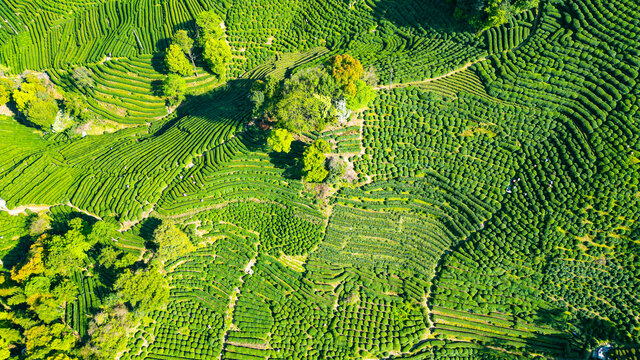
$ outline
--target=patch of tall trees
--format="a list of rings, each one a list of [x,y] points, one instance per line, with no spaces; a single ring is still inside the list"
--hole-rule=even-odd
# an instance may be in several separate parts
[[[46,215],[41,215],[31,224],[32,235],[28,249],[23,258],[9,270],[0,271],[0,360],[24,354],[28,359],[112,359],[125,348],[128,336],[139,326],[142,318],[149,312],[163,308],[169,299],[169,287],[164,266],[166,261],[194,250],[194,246],[183,231],[171,223],[162,224],[154,234],[154,249],[145,250],[149,256],[125,252],[117,247],[112,239],[117,238],[119,233],[111,223],[101,221],[91,224],[82,218],[76,217],[67,222],[63,231],[55,230],[49,226],[50,220]],[[101,296],[99,308],[85,310],[89,318],[86,337],[82,337],[68,320],[68,311],[78,311],[75,307],[67,307],[71,303],[80,300],[87,288],[81,289],[77,279],[94,279],[101,291],[90,296]]]

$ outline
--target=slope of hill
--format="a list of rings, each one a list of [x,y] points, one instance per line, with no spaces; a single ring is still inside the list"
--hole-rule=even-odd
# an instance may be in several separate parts
[[[11,101],[0,116],[0,271],[0,344],[8,345],[0,358],[239,359],[583,359],[600,346],[611,344],[610,358],[634,358],[640,339],[640,118],[637,112],[640,105],[640,4],[632,0],[540,1],[540,6],[513,16],[508,23],[480,32],[454,17],[455,2],[420,0],[308,0],[304,1],[226,0],[101,0],[89,1],[13,0],[0,4],[0,61],[6,78],[26,77],[28,70],[47,75],[57,97],[80,96],[93,122],[111,131],[39,131],[29,126]],[[375,99],[341,123],[297,136],[289,153],[275,153],[266,141],[271,123],[260,120],[251,101],[256,88],[326,64],[331,57],[348,52],[378,77]],[[213,10],[221,18],[223,35],[233,53],[224,78],[211,74],[200,53],[192,63],[198,74],[185,76],[187,95],[179,106],[166,106],[161,87],[167,73],[163,57],[174,33],[182,28],[200,36],[195,20],[204,10]],[[75,234],[70,219],[84,218],[83,234],[92,245],[73,274],[51,276],[44,270],[19,278],[43,246]],[[348,176],[337,183],[312,184],[299,175],[306,142],[318,138],[330,142],[330,156],[345,159]],[[167,286],[166,302],[151,310],[113,294],[122,291],[122,274],[155,271],[157,265]],[[163,259],[159,230],[169,223],[192,244],[190,250]],[[96,338],[110,324],[117,330],[117,303],[130,311],[132,326],[112,349]],[[71,298],[53,306],[56,317],[44,321],[40,304],[58,296],[54,289],[67,281],[74,284]],[[73,71],[84,66],[95,83],[90,87],[79,86]],[[59,325],[61,330],[47,335],[61,342],[42,350],[45,337],[35,333]],[[44,290],[36,287],[34,278],[53,278]],[[54,256],[44,251],[44,265]]]

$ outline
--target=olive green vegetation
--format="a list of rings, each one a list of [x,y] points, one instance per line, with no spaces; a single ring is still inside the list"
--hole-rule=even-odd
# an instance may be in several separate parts
[[[292,134],[286,129],[273,129],[270,133],[267,139],[267,143],[271,146],[274,151],[287,153],[290,151],[293,138]]]
[[[330,145],[324,140],[318,139],[306,148],[303,154],[303,171],[305,180],[309,182],[321,182],[328,176],[328,172],[325,167],[326,158],[325,154],[330,151]]]
[[[73,68],[73,72],[72,76],[74,80],[77,85],[83,88],[95,88],[95,81],[92,76],[91,70],[85,67],[79,67]]]
[[[202,47],[202,55],[204,60],[212,73],[216,75],[221,79],[225,79],[226,69],[226,64],[230,61],[232,56],[230,47],[223,38],[222,21],[218,15],[212,11],[206,11],[199,14],[196,20],[199,31],[199,40]]]
[[[176,73],[183,76],[189,75],[193,70],[180,45],[176,44],[171,44],[168,49],[165,60],[167,68],[169,72]]]
[[[327,63],[298,71],[283,81],[278,81],[273,78],[269,78],[266,83],[260,82],[254,85],[250,100],[254,105],[255,113],[269,121],[275,122],[275,126],[297,134],[307,133],[311,131],[322,131],[327,125],[335,123],[338,113],[335,101],[345,100],[349,108],[355,110],[362,109],[375,98],[375,92],[371,86],[361,79],[364,73],[362,64],[356,59],[346,54],[331,57]]]
[[[509,22],[518,14],[537,7],[541,0],[455,0],[456,4],[456,9],[453,15],[459,18],[464,19],[474,26],[483,30],[493,27],[502,25]]]
[[[1,354],[5,358],[21,347],[26,347],[25,354],[29,359],[49,359],[69,353],[74,349],[83,357],[111,359],[116,354],[124,350],[128,338],[146,315],[165,306],[169,298],[169,290],[164,263],[168,260],[190,253],[194,248],[186,234],[171,223],[164,223],[155,230],[153,240],[155,252],[143,257],[139,254],[128,253],[126,248],[118,248],[117,240],[120,235],[113,224],[84,217],[75,217],[56,229],[46,224],[22,239],[31,244],[23,260],[12,267],[10,272],[3,272],[0,294],[5,300],[2,315],[3,326],[0,340],[7,352]],[[75,304],[79,304],[101,293],[102,301],[94,304],[82,314]],[[83,322],[86,330],[86,339],[78,339],[77,332]],[[38,223],[47,216],[32,214],[33,224]],[[89,292],[83,287],[87,280],[91,285]],[[82,320],[85,315],[92,318]],[[54,216],[55,221],[62,220]]]
[[[285,359],[438,359],[449,360],[544,359],[584,359],[602,344],[611,344],[610,358],[634,357],[640,341],[639,268],[640,180],[639,60],[640,4],[630,0],[460,1],[223,0],[177,1],[55,2],[50,7],[31,0],[0,2],[0,103],[0,191],[0,205],[16,212],[0,211],[0,359],[211,359],[234,360]],[[169,71],[169,52],[183,74]]]
[[[185,94],[187,89],[187,84],[183,77],[176,74],[169,74],[164,80],[162,84],[162,90],[164,94],[167,98],[169,105],[176,105],[180,103],[185,98]]]

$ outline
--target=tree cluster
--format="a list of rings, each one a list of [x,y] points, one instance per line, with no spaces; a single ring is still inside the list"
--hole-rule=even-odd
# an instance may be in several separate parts
[[[285,129],[292,133],[301,134],[311,131],[321,131],[327,126],[346,113],[345,109],[340,109],[338,105],[345,105],[350,110],[360,110],[375,98],[375,90],[362,79],[364,73],[362,64],[356,59],[348,55],[337,55],[329,60],[325,66],[318,66],[300,70],[282,82],[270,77],[266,82],[259,81],[255,83],[249,98],[254,106],[254,115],[263,114],[266,119],[275,123],[275,127]]]
[[[481,29],[486,29],[507,23],[512,17],[522,12],[538,6],[540,0],[458,0],[456,4],[456,8],[454,12],[454,17],[465,20],[474,27]]]
[[[15,103],[17,108],[25,117],[30,122],[44,130],[48,130],[53,124],[58,114],[58,106],[57,102],[46,89],[42,80],[35,75],[29,74],[24,79],[18,86],[14,85],[13,81],[4,78],[0,84],[0,103],[5,103],[10,100],[8,94],[11,93],[11,98]]]
[[[162,90],[170,106],[175,106],[183,100],[186,92],[186,82],[183,76],[198,75],[196,64],[196,50],[200,52],[211,73],[217,76],[222,82],[225,78],[227,65],[231,59],[231,50],[224,38],[222,27],[222,21],[214,11],[204,11],[196,17],[197,33],[197,42],[191,38],[186,30],[179,30],[173,36],[165,57],[165,64],[170,74],[163,80]]]
[[[0,311],[0,359],[6,359],[23,351],[29,359],[71,359],[75,356],[93,359],[112,359],[126,347],[128,334],[137,328],[142,317],[152,311],[163,308],[169,300],[169,286],[165,275],[164,262],[182,256],[195,249],[187,235],[172,223],[164,223],[154,232],[154,241],[156,248],[146,260],[117,248],[112,240],[120,235],[112,224],[102,221],[91,224],[79,217],[69,220],[64,231],[51,229],[48,216],[41,215],[34,218],[30,228],[33,240],[24,258],[9,271],[0,272],[0,303],[6,312]],[[76,306],[69,308],[68,304],[86,300],[81,298],[82,278],[93,278],[102,289],[102,304],[100,309],[88,310],[87,315],[92,315],[88,324],[87,339],[81,339],[73,324],[66,322],[70,315],[67,311],[78,311]],[[99,279],[114,279],[112,284],[101,284]]]

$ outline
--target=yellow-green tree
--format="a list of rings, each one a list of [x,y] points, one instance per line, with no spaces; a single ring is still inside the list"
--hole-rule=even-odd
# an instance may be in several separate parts
[[[165,79],[162,84],[162,89],[165,96],[170,106],[178,105],[185,97],[186,89],[187,88],[185,79],[179,75],[173,74],[169,74]]]
[[[165,59],[165,63],[169,72],[176,73],[185,76],[191,74],[193,70],[181,47],[177,44],[171,44],[168,49]]]
[[[330,152],[330,146],[328,142],[321,139],[319,139],[314,141],[311,145],[306,148],[303,154],[303,169],[305,182],[322,182],[327,177],[328,173],[325,167],[326,158],[325,153]]]
[[[231,59],[232,54],[229,45],[222,39],[213,37],[209,37],[203,44],[203,57],[210,69],[212,73],[223,79],[226,72],[226,65]]]
[[[154,239],[158,247],[156,258],[162,261],[181,256],[195,250],[195,247],[186,234],[172,223],[164,220],[163,223],[154,231]]]
[[[288,130],[284,129],[274,129],[270,134],[267,140],[268,144],[271,146],[274,151],[288,153],[290,150],[293,139],[292,134]]]
[[[58,323],[51,325],[41,325],[32,327],[26,330],[24,334],[26,339],[26,353],[29,357],[34,359],[43,358],[48,355],[54,354],[57,352],[63,352],[71,350],[77,342],[72,330],[63,324]]]
[[[13,81],[9,79],[5,78],[0,78],[0,105],[4,105],[5,104],[9,101],[11,100],[11,94],[15,87],[15,85]]]
[[[196,24],[199,30],[199,35],[201,39],[214,38],[218,38],[223,35],[222,24],[222,19],[213,11],[209,10],[200,13],[196,18]]]
[[[58,111],[58,106],[56,100],[48,93],[41,80],[34,76],[28,76],[25,82],[22,83],[19,89],[13,91],[12,96],[19,111],[22,112],[29,121],[43,129],[47,129],[51,127],[56,118]]]
[[[44,258],[45,250],[41,241],[49,235],[44,234],[36,242],[31,245],[26,261],[22,264],[13,268],[11,271],[11,278],[15,281],[22,283],[32,276],[44,273],[45,269]]]
[[[138,310],[146,313],[150,311],[160,309],[167,303],[169,296],[169,286],[166,278],[156,269],[154,268],[147,270],[141,270],[135,273],[129,270],[125,270],[118,279],[114,286],[118,291],[118,295],[121,300],[129,303]]]

